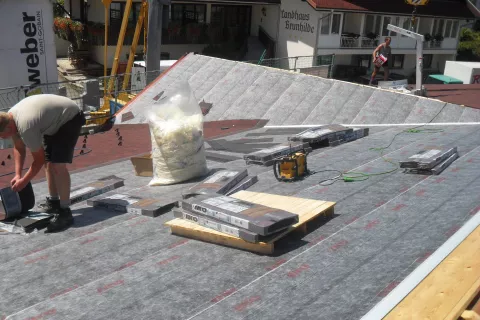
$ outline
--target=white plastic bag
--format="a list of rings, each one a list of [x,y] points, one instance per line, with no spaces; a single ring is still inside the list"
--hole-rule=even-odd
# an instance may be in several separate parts
[[[187,81],[184,81],[176,90],[153,105],[147,114],[150,129],[152,146],[153,178],[150,182],[149,186],[167,185],[182,182],[196,177],[205,176],[208,172],[204,147],[203,130],[203,114]]]

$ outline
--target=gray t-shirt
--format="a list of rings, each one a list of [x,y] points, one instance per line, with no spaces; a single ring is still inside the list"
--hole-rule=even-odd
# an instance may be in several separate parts
[[[391,46],[387,47],[384,45],[382,45],[379,50],[378,54],[382,54],[383,56],[389,60],[390,60],[391,56]],[[387,62],[390,63],[390,61]]]
[[[66,97],[50,94],[40,94],[25,98],[19,102],[8,111],[12,114],[20,136],[27,147],[33,151],[36,151],[43,147],[43,135],[54,135],[62,125],[69,121],[81,111],[80,107],[73,101]]]

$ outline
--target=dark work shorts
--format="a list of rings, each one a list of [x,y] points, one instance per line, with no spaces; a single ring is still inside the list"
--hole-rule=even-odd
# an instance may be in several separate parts
[[[77,115],[62,126],[59,129],[54,135],[44,135],[43,140],[45,155],[45,161],[53,163],[72,163],[75,147],[77,142],[83,125],[85,126],[86,120],[82,110]]]

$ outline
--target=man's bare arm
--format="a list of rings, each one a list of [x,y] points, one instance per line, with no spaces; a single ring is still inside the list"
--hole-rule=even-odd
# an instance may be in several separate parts
[[[27,181],[31,181],[38,173],[42,168],[44,166],[45,160],[45,156],[43,148],[41,148],[37,151],[32,151],[33,161],[29,169],[23,178]]]
[[[374,51],[373,54],[373,60],[377,59],[376,58],[376,56],[378,52],[381,48],[383,45],[383,43],[378,46],[377,47]]]
[[[14,152],[15,170],[15,174],[17,177],[21,177],[25,160],[26,154],[26,147],[21,138],[17,134],[12,137],[12,139],[14,143]]]

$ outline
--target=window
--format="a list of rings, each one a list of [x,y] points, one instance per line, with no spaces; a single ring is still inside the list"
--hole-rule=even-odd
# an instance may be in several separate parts
[[[457,36],[459,28],[459,22],[458,20],[453,22],[452,27],[451,38],[457,38]]]
[[[393,32],[387,29],[388,24],[392,24],[398,26],[400,21],[400,18],[398,17],[389,17],[387,16],[383,18],[383,25],[382,32],[382,36],[389,36],[393,37],[396,36],[396,32]]]
[[[365,25],[364,30],[364,35],[368,35],[369,33],[380,34],[380,29],[382,17],[383,16],[366,15]]]
[[[325,35],[334,34],[338,34],[340,33],[341,21],[341,14],[337,13],[322,13],[320,19],[320,34]]]
[[[411,25],[412,27],[411,20],[410,18],[404,18],[403,21],[403,29],[410,30],[411,30]],[[402,37],[407,37],[404,35],[402,35]]]
[[[112,2],[110,6],[109,29],[109,40],[108,38],[109,45],[116,45],[117,43],[121,27],[123,21],[123,17],[125,10],[125,2]],[[124,45],[130,45],[133,39],[133,35],[139,15],[141,6],[141,3],[132,3],[132,5],[128,19],[128,23],[127,30],[124,41]],[[144,37],[143,36],[143,27],[142,29],[138,43],[139,44],[143,44]]]
[[[435,19],[434,22],[432,36],[441,35],[443,35],[444,26],[445,22],[445,20],[441,19]]]
[[[179,22],[183,25],[186,25],[190,23],[205,23],[206,11],[206,5],[186,4],[172,4],[171,6],[170,17],[171,21],[175,22]]]
[[[323,13],[321,19],[321,29],[320,33],[323,35],[329,35],[330,25],[331,14],[329,13]]]
[[[459,21],[457,20],[452,20],[436,19],[435,21],[434,19],[433,32],[432,36],[440,35],[444,37],[445,38],[457,38],[457,36],[459,28]]]
[[[332,19],[332,23],[331,34],[338,34],[340,33],[340,29],[341,15],[339,14],[333,14]]]
[[[459,21],[449,20],[447,20],[445,25],[445,29],[443,34],[444,36],[444,38],[456,38],[457,36],[459,25]]]
[[[427,54],[423,55],[423,68],[427,69],[430,68],[431,68],[433,59],[433,54]]]
[[[389,62],[389,67],[392,69],[403,69],[404,59],[404,55],[398,54],[396,55],[392,55],[392,56]]]
[[[452,28],[452,20],[447,20],[446,23],[445,28],[444,37],[450,37],[451,32]]]

